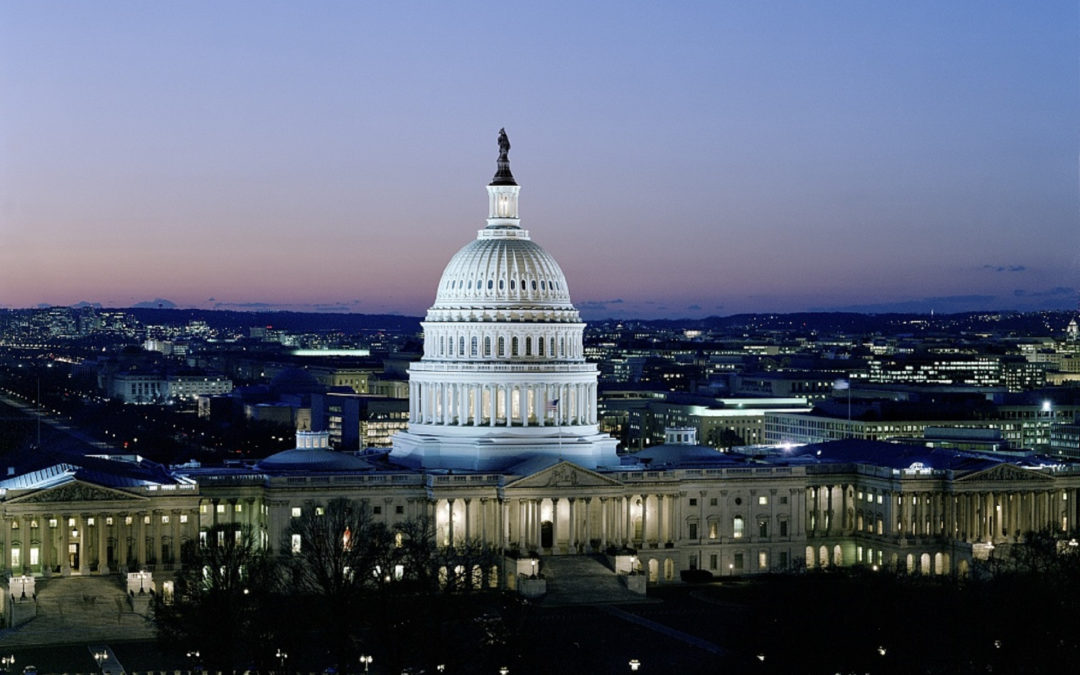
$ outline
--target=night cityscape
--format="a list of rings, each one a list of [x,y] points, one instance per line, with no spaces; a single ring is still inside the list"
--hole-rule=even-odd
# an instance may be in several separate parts
[[[112,1],[86,5],[0,2],[0,232],[0,673],[1061,673],[1080,657],[1080,207],[1076,123],[1080,116],[1080,10],[1076,5],[795,3],[559,4],[534,7],[257,3],[150,5]]]

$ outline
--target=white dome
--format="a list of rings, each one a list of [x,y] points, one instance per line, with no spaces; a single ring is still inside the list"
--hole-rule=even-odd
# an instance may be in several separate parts
[[[520,229],[486,229],[480,231],[478,238],[465,246],[453,256],[444,271],[438,287],[436,300],[428,316],[429,320],[454,320],[445,316],[447,310],[460,310],[471,312],[479,310],[555,310],[559,312],[573,311],[564,275],[554,258],[528,237],[528,232]]]

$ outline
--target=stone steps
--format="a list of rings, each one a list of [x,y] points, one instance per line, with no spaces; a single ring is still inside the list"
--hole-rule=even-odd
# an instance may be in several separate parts
[[[23,625],[13,629],[0,630],[0,644],[18,646],[95,642],[153,638],[155,633],[153,625],[144,617],[132,612],[124,589],[116,577],[72,576],[39,580],[37,590],[37,612],[35,617]]]
[[[618,576],[597,557],[577,555],[545,557],[542,562],[542,570],[547,583],[547,594],[542,603],[545,606],[633,603],[646,602],[645,597],[627,589]]]

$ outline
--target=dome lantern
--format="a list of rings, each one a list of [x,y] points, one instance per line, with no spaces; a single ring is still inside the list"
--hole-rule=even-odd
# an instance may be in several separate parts
[[[510,145],[505,129],[500,129],[498,140],[500,150],[497,162],[497,171],[492,181],[487,188],[489,196],[489,213],[487,224],[487,229],[516,229],[520,227],[520,221],[518,213],[518,197],[520,189],[515,180],[510,170],[508,154]]]

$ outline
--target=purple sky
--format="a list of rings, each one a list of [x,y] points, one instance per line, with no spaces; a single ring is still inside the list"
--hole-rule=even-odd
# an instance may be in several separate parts
[[[504,3],[0,2],[0,307],[92,301],[115,307],[162,297],[182,306],[271,306],[421,314],[431,303],[443,266],[483,225],[499,127],[509,131],[524,226],[563,266],[573,299],[586,316],[665,317],[818,309],[945,311],[991,308],[1075,308],[1080,284],[1078,144],[1080,113],[1080,26],[1077,2],[871,2],[533,3],[522,9]]]

